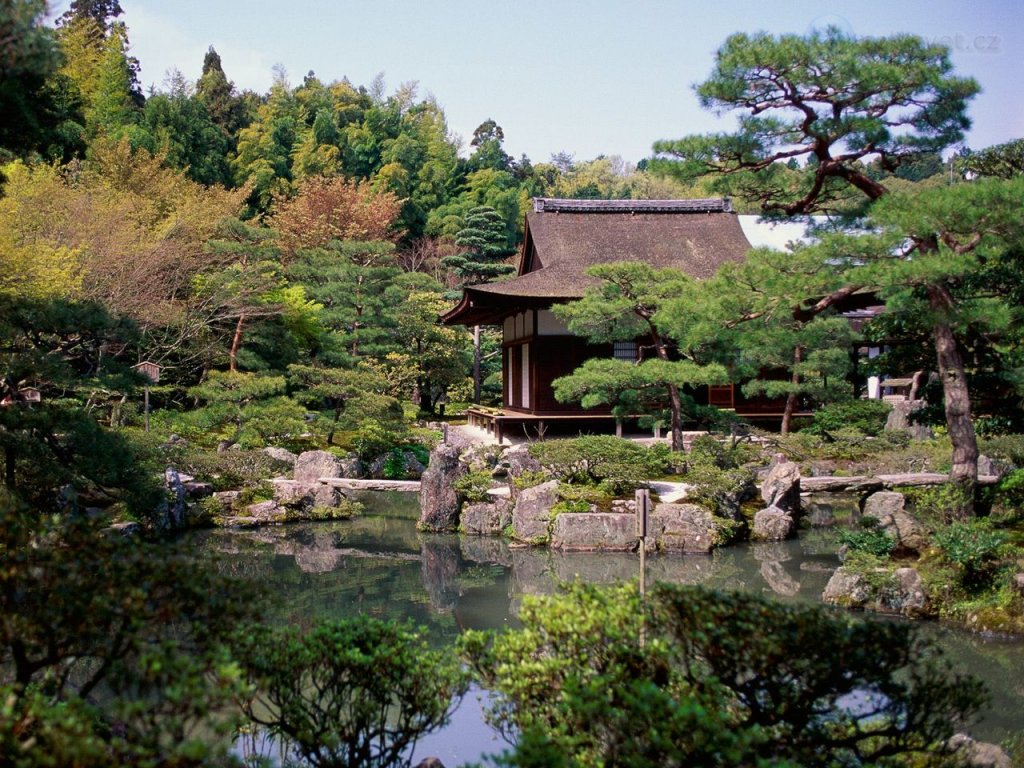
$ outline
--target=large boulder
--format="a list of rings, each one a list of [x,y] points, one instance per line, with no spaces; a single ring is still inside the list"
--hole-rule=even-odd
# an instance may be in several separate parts
[[[863,575],[841,567],[835,571],[824,589],[822,596],[823,602],[848,608],[863,608],[872,597],[872,590]]]
[[[880,528],[895,539],[897,552],[921,552],[929,545],[926,531],[905,509],[905,497],[901,493],[889,491],[881,491],[868,496],[863,502],[863,516],[877,518]]]
[[[638,539],[636,532],[636,514],[620,513],[562,513],[555,517],[551,535],[551,547],[565,551],[632,551],[638,547]]]
[[[907,617],[914,618],[925,617],[931,615],[931,608],[929,596],[922,580],[916,569],[908,567],[896,569],[893,575],[895,584],[894,594],[890,598],[888,607]]]
[[[172,467],[168,467],[165,471],[165,486],[169,492],[170,500],[162,506],[158,517],[157,528],[164,530],[180,530],[185,526],[187,507],[186,501],[187,493],[185,482],[193,480],[191,476],[182,474]]]
[[[513,481],[527,472],[539,472],[542,468],[538,460],[529,453],[527,444],[517,444],[506,449],[499,458],[493,470],[493,476],[498,477],[506,477]],[[514,482],[511,487],[515,488]]]
[[[549,526],[551,519],[551,509],[558,500],[556,491],[559,481],[552,480],[536,486],[522,490],[518,495],[512,515],[512,537],[519,541],[533,544],[546,543],[549,537]]]
[[[751,535],[751,539],[755,541],[782,541],[793,535],[795,531],[795,522],[792,516],[786,511],[778,507],[771,506],[757,512],[754,517]]]
[[[274,500],[268,500],[248,505],[245,509],[245,513],[243,517],[252,518],[258,524],[268,524],[284,522],[287,520],[287,511]]]
[[[428,466],[421,479],[420,502],[421,512],[418,524],[419,530],[439,532],[452,532],[458,528],[460,510],[462,499],[454,487],[454,482],[467,473],[466,465],[460,462],[460,450],[456,447],[440,443],[431,453]]]
[[[997,745],[992,743],[976,741],[966,734],[962,733],[957,733],[949,739],[948,746],[953,753],[962,760],[964,765],[970,768],[1011,768],[1013,762],[1007,752]]]
[[[320,450],[304,452],[298,456],[294,465],[293,480],[307,482],[314,482],[323,477],[341,477],[341,460],[332,453]]]
[[[490,503],[477,503],[464,505],[460,513],[459,529],[463,534],[493,536],[500,535],[511,522],[512,516],[512,505],[509,500],[500,498]]]
[[[263,453],[275,460],[294,467],[298,457],[296,454],[283,448],[270,446],[263,449]]]
[[[795,463],[787,460],[782,454],[777,454],[761,486],[761,495],[767,507],[776,507],[795,519],[800,514],[800,473],[799,466]]]
[[[339,506],[343,497],[339,489],[317,481],[305,481],[289,480],[282,478],[275,478],[273,482],[274,492],[274,500],[280,505],[295,510],[301,515],[307,515],[316,507],[326,507],[335,508]]]
[[[925,400],[905,400],[890,402],[891,409],[888,415],[885,427],[885,431],[904,432],[909,434],[912,439],[925,440],[932,438],[932,431],[928,425],[913,423],[912,413],[924,409],[927,405]]]
[[[720,521],[704,508],[693,504],[657,504],[650,516],[647,535],[654,540],[658,549],[669,552],[709,554],[715,546],[725,543],[726,533]]]

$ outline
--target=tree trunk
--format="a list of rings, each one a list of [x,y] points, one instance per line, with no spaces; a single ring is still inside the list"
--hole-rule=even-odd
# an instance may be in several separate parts
[[[684,451],[684,445],[682,431],[682,400],[678,386],[668,383],[667,388],[670,400],[671,428],[671,447],[673,451]],[[659,359],[669,361],[669,356],[667,346],[661,338],[652,332],[656,350]]]
[[[674,385],[667,385],[671,407],[671,447],[673,451],[684,451],[684,446],[682,428],[682,420],[681,416],[682,408],[682,403],[678,387]]]
[[[245,315],[243,314],[238,318],[229,353],[229,372],[237,372],[237,355],[242,343],[244,322],[245,322]]]
[[[800,377],[797,369],[802,359],[803,347],[797,346],[794,350],[793,362],[794,368],[791,378],[793,389],[787,396],[784,408],[780,430],[782,435],[788,435],[790,431],[793,414],[795,411],[799,396],[797,391],[800,381]]]
[[[950,479],[962,489],[962,506],[957,512],[962,516],[973,515],[974,493],[977,481],[978,446],[970,411],[970,398],[962,357],[949,321],[949,311],[952,305],[952,299],[946,287],[940,284],[928,285],[927,291],[933,318],[932,330],[939,372],[943,387],[946,422],[952,446],[952,463]]]
[[[473,400],[474,404],[480,404],[482,384],[481,379],[481,348],[480,325],[475,325],[473,329],[473,343],[474,347],[473,370],[473,375],[474,389]]]

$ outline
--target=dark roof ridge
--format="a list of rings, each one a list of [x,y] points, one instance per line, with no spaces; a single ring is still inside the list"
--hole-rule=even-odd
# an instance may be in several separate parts
[[[673,213],[690,212],[705,213],[732,212],[731,200],[727,198],[712,198],[669,200],[604,200],[582,199],[533,198],[533,211],[538,212],[610,213]]]

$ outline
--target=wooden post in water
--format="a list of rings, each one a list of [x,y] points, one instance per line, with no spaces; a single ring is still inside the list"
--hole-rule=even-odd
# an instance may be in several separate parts
[[[640,594],[644,597],[646,590],[645,568],[646,564],[646,540],[648,528],[650,509],[650,491],[645,489],[635,491],[636,523],[636,534],[639,539],[640,569]]]
[[[649,520],[650,507],[651,503],[649,490],[645,489],[635,491],[636,523],[636,533],[639,539],[639,552],[640,566],[639,589],[642,602],[646,594],[646,542]],[[639,642],[641,649],[645,644],[645,625],[641,623]]]

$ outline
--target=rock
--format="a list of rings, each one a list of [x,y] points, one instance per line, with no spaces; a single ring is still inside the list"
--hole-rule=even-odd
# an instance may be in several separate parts
[[[491,503],[477,503],[464,505],[461,511],[459,528],[463,534],[495,536],[501,535],[512,519],[512,503],[506,499],[498,499]]]
[[[184,527],[186,515],[186,501],[187,493],[181,476],[176,469],[169,467],[165,470],[165,485],[172,495],[172,498],[167,506],[166,512],[157,527],[167,530],[178,530]]]
[[[111,533],[122,536],[126,538],[142,533],[142,527],[138,522],[127,522],[115,523],[107,527],[105,530]]]
[[[800,511],[800,473],[798,465],[785,459],[784,455],[778,454],[775,459],[761,487],[761,495],[767,507],[776,507],[794,518],[798,516]]]
[[[900,492],[882,491],[873,494],[865,499],[863,506],[863,516],[876,518],[881,529],[894,538],[896,542],[896,552],[922,552],[928,545],[927,534],[923,528],[905,509],[905,497]]]
[[[293,479],[297,481],[314,482],[323,477],[340,477],[342,466],[341,460],[330,452],[318,450],[304,452],[298,456],[294,465]]]
[[[204,498],[213,494],[213,487],[212,483],[193,481],[189,481],[183,483],[187,498]]]
[[[246,516],[254,519],[261,524],[284,522],[287,516],[285,510],[279,506],[277,502],[273,500],[269,500],[252,504],[246,507]]]
[[[339,506],[343,497],[339,489],[326,484],[315,481],[309,482],[275,478],[273,482],[274,492],[274,499],[279,505],[291,508],[303,514],[308,514],[315,507],[328,507],[335,508]]]
[[[289,465],[294,467],[298,457],[295,453],[279,447],[265,447],[262,452],[275,460]]]
[[[715,546],[724,543],[725,533],[720,524],[708,510],[693,504],[680,504],[658,504],[650,515],[648,531],[649,538],[653,538],[658,549],[668,552],[677,552],[699,554],[709,554]]]
[[[454,482],[467,473],[466,465],[459,461],[460,453],[459,449],[453,446],[440,444],[431,452],[428,466],[421,479],[420,500],[421,511],[418,526],[420,530],[442,532],[451,532],[457,530],[460,507],[462,500],[454,488]]]
[[[1022,596],[1024,596],[1024,573],[1017,573],[1014,577],[1013,582],[1012,582],[1016,591]]]
[[[410,451],[405,451],[403,455],[405,462],[405,477],[413,479],[417,479],[421,477],[426,468],[419,459],[416,454]]]
[[[497,477],[504,473],[511,481],[527,472],[540,472],[542,468],[538,460],[531,455],[526,444],[519,444],[506,449],[501,455],[493,472]]]
[[[500,446],[488,444],[481,444],[473,446],[464,452],[461,459],[469,467],[470,471],[485,471],[492,472],[497,466],[502,454],[502,450]]]
[[[552,506],[559,500],[556,493],[558,481],[553,480],[542,484],[522,490],[518,495],[512,515],[512,535],[515,540],[530,543],[543,543],[548,540]]]
[[[234,504],[240,495],[240,491],[234,490],[228,491],[214,492],[211,497],[219,503],[220,509],[222,514],[229,514]]]
[[[636,520],[635,514],[621,513],[563,513],[556,516],[552,527],[551,540],[552,548],[567,551],[631,551],[637,549]]]
[[[255,517],[247,516],[231,516],[222,519],[222,525],[226,527],[243,528],[257,528],[262,522]]]
[[[929,439],[933,436],[930,428],[925,425],[911,423],[911,414],[920,409],[924,408],[927,404],[922,400],[895,401],[891,403],[892,408],[888,415],[885,430],[905,432],[909,434],[912,439],[925,440]]]
[[[822,593],[822,602],[849,608],[863,608],[871,598],[871,589],[862,575],[840,567],[833,574]]]
[[[1007,752],[997,745],[991,743],[976,741],[966,734],[962,733],[957,733],[949,739],[947,744],[950,750],[962,759],[965,765],[974,768],[1011,768],[1012,762]]]
[[[916,569],[908,567],[896,569],[893,575],[896,583],[896,595],[890,607],[905,616],[912,618],[917,618],[930,615],[930,601],[922,580]]]
[[[1008,473],[1011,468],[1005,462],[993,459],[985,455],[979,455],[978,460],[978,472],[979,476],[991,476],[1001,478]]]
[[[415,766],[415,768],[445,768],[445,767],[441,760],[435,757],[427,757]]]
[[[770,506],[757,512],[754,517],[751,539],[757,541],[780,541],[789,538],[795,530],[795,521],[787,512],[777,507]]]

